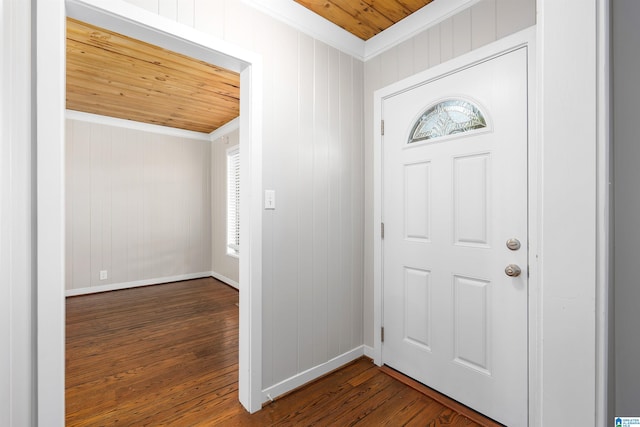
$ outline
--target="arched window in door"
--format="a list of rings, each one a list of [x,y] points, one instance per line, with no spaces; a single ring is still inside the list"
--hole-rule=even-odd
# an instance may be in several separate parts
[[[487,127],[487,122],[484,115],[478,107],[465,99],[454,98],[441,101],[430,107],[422,114],[414,125],[409,137],[408,144],[429,140],[449,135],[468,132],[473,130]]]

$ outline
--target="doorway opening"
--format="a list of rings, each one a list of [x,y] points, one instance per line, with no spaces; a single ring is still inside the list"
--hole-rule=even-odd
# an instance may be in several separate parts
[[[262,227],[260,206],[262,153],[261,148],[261,61],[257,55],[221,40],[122,2],[113,4],[76,0],[48,4],[38,10],[38,134],[48,136],[46,146],[38,146],[38,287],[37,291],[38,303],[38,412],[40,418],[64,423],[64,283],[65,279],[64,250],[64,105],[65,43],[64,30],[66,16],[106,28],[116,29],[123,34],[195,58],[239,72],[241,84],[240,129],[241,183],[240,220],[243,225],[241,240],[243,255],[240,260],[239,397],[244,407],[252,413],[261,408],[261,279],[262,257],[261,249]],[[45,74],[43,63],[48,66]]]

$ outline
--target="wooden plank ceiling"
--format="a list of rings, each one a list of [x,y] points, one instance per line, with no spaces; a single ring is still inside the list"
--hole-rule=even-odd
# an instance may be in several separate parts
[[[239,116],[239,77],[237,73],[160,48],[99,27],[67,18],[67,109],[200,132],[209,133],[233,119]],[[432,1],[428,0],[293,0],[364,40],[369,39]]]
[[[431,2],[433,0],[294,0],[298,3],[360,38],[366,41]]]
[[[123,35],[68,18],[67,22],[66,99],[67,109],[206,133],[210,132],[239,116],[240,74],[133,39]]]

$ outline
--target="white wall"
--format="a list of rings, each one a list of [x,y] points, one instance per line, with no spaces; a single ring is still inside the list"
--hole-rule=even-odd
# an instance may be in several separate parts
[[[638,416],[640,412],[640,370],[637,365],[640,358],[640,340],[637,335],[640,322],[640,289],[637,269],[640,252],[640,173],[638,162],[640,155],[640,147],[636,125],[640,103],[640,87],[637,82],[640,71],[640,28],[637,21],[640,16],[640,2],[633,0],[614,0],[612,4],[613,10],[613,97],[615,212],[615,362],[616,416]]]
[[[483,0],[471,7],[369,60],[365,63],[365,97],[364,101],[365,123],[365,210],[365,243],[364,300],[365,344],[373,347],[373,308],[373,278],[374,270],[373,243],[372,239],[374,231],[378,226],[373,224],[373,131],[380,127],[373,124],[373,95],[374,91],[486,44],[531,26],[536,22],[536,0]]]
[[[236,129],[211,141],[211,211],[212,227],[211,268],[214,273],[229,279],[237,284],[239,280],[239,258],[227,254],[227,149],[239,145],[239,130]]]
[[[306,370],[324,365],[332,359],[361,346],[363,342],[362,305],[363,243],[363,152],[362,137],[363,63],[236,0],[187,0],[179,2],[159,0],[129,0],[133,4],[219,37],[262,55],[264,72],[263,186],[276,191],[276,210],[263,212],[263,288],[262,383],[263,389],[295,377]]]
[[[599,334],[607,329],[599,329],[597,308],[604,284],[599,275],[604,265],[599,249],[606,241],[600,230],[607,227],[602,214],[606,196],[599,185],[607,179],[599,165],[600,155],[606,152],[606,139],[598,134],[603,124],[598,105],[603,102],[598,59],[599,24],[601,0],[538,0],[538,137],[542,144],[540,152],[541,189],[539,202],[540,222],[539,287],[539,306],[535,317],[539,319],[537,354],[532,355],[538,359],[534,381],[536,393],[532,397],[540,411],[538,425],[604,425],[603,414],[606,410],[598,399],[598,387],[602,389],[607,385],[599,382],[598,377],[607,366],[602,366],[601,351],[596,345]]]
[[[0,105],[0,295],[0,422],[1,426],[28,426],[36,424],[35,387],[35,282],[35,208],[32,203],[35,183],[33,157],[35,153],[35,135],[31,113],[32,104],[31,67],[31,3],[21,0],[0,0],[0,91],[2,98]]]
[[[191,274],[211,271],[211,214],[210,143],[206,141],[98,123],[68,119],[66,133],[66,289],[89,293],[92,288],[121,285],[138,282],[156,282]],[[102,269],[108,272],[107,280],[100,280],[99,273]]]

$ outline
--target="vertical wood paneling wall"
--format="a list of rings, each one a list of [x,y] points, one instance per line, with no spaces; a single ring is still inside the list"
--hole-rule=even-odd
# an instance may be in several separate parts
[[[32,72],[35,68],[35,59],[29,54],[36,33],[30,27],[35,9],[35,2],[26,2],[19,0],[0,0],[0,91],[2,95],[0,102],[0,346],[0,426],[29,426],[37,424],[36,398],[38,394],[37,349],[37,259],[36,207],[33,202],[36,196],[36,166],[34,161],[37,151],[36,135],[35,102],[35,87],[32,80]]]
[[[536,21],[536,0],[484,0],[469,8],[369,60],[365,63],[364,88],[365,148],[364,152],[365,182],[365,223],[364,246],[365,267],[364,276],[364,304],[365,344],[373,347],[374,336],[373,325],[373,278],[374,266],[372,237],[377,226],[373,222],[373,132],[381,127],[373,122],[373,95],[375,91],[409,76],[425,70],[491,42],[534,25]]]
[[[235,130],[215,140],[211,144],[211,217],[212,221],[211,256],[211,271],[239,283],[239,258],[227,255],[227,160],[226,153],[228,149],[239,144],[239,131]]]
[[[363,167],[363,63],[328,46],[236,0],[128,0],[133,4],[226,40],[262,55],[264,71],[263,186],[276,192],[276,210],[263,212],[263,390],[358,347],[363,344]]]
[[[66,162],[66,284],[67,290],[164,278],[194,273],[209,272],[211,268],[211,216],[210,145],[208,141],[190,139],[67,119]],[[101,270],[108,270],[108,279],[100,281],[99,274]]]

